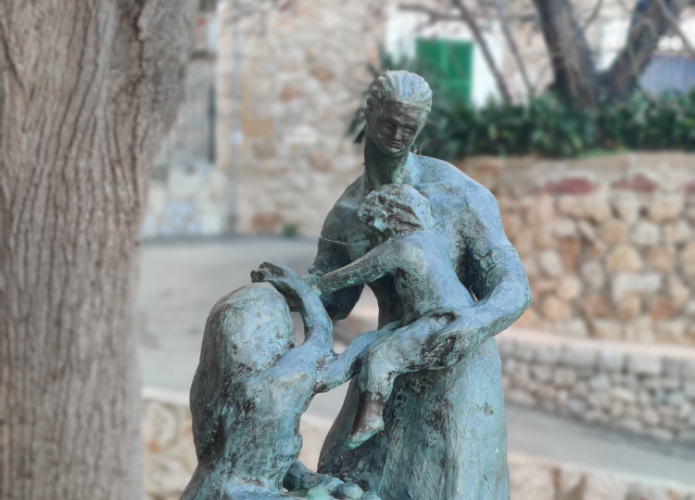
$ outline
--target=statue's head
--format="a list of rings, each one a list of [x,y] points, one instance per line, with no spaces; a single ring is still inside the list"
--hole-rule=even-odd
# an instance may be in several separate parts
[[[364,113],[366,121],[366,134],[379,148],[385,154],[391,156],[397,156],[408,152],[424,125],[432,103],[432,92],[427,82],[419,75],[405,71],[387,71],[374,82],[370,88],[367,99]]]
[[[291,349],[294,343],[294,331],[289,309],[284,297],[271,286],[260,284],[253,284],[244,287],[221,299],[212,310],[207,322],[204,342],[203,351],[211,350],[211,355],[225,365],[222,370],[227,373],[243,370],[256,371],[270,366],[276,358]]]
[[[358,215],[368,228],[384,238],[421,229],[428,229],[434,227],[434,221],[429,200],[413,187],[406,184],[401,185],[387,184],[369,193],[358,211]]]

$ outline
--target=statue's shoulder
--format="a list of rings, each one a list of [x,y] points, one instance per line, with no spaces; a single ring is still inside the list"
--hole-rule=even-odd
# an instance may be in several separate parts
[[[490,198],[494,199],[494,197],[486,188],[453,165],[443,160],[425,156],[416,156],[419,166],[420,174],[420,183],[423,189],[432,193],[438,192],[444,194],[449,194],[451,198],[455,198],[460,201],[467,204],[481,198]]]

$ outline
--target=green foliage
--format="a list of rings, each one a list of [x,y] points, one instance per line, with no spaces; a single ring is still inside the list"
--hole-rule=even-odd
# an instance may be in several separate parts
[[[417,146],[421,154],[451,160],[477,155],[516,156],[535,155],[545,157],[571,157],[591,155],[597,151],[678,149],[689,151],[695,150],[695,88],[687,95],[670,93],[654,97],[638,93],[626,102],[602,102],[597,108],[583,108],[564,104],[551,93],[532,97],[525,104],[509,104],[492,100],[479,109],[455,99],[449,99],[433,85],[435,100],[427,123],[418,140]],[[415,62],[396,61],[382,53],[381,67],[391,69],[406,69],[417,72],[431,82],[438,81],[432,74],[437,69],[418,67]],[[358,113],[351,126],[350,133],[356,131],[362,123]],[[376,77],[383,71],[369,68]]]
[[[419,140],[419,148],[422,154],[450,160],[476,155],[490,155],[515,156],[536,155],[544,157],[575,157],[596,151],[677,149],[691,151],[695,150],[695,90],[686,95],[665,94],[655,98],[643,95],[636,95],[625,103],[603,103],[595,109],[584,109],[565,105],[551,93],[532,98],[525,105],[490,102],[481,108],[454,103],[449,106],[441,102],[434,106],[429,120]]]

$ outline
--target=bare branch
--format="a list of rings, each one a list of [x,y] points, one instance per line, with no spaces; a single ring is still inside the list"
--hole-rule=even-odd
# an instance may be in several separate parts
[[[528,95],[532,95],[533,91],[527,71],[515,40],[511,32],[506,16],[506,0],[496,0],[496,9],[505,39],[514,58],[517,66],[521,75]]]
[[[669,13],[674,20],[691,0],[671,0],[669,4],[670,8],[664,11],[660,1],[649,2],[645,5],[638,4],[632,14],[631,24],[625,44],[618,54],[610,67],[600,75],[602,86],[614,97],[624,97],[630,94],[636,88],[638,77],[647,65],[654,51],[658,45],[659,38],[667,32],[671,25],[665,13]]]
[[[589,27],[597,18],[603,5],[604,0],[598,0],[594,8],[588,17],[583,24],[581,29],[585,33]]]
[[[691,55],[695,56],[695,49],[687,36],[682,30],[678,21],[663,0],[656,0],[657,5],[669,26],[681,39],[684,45],[684,46]]]
[[[443,20],[462,21],[463,19],[461,15],[457,15],[443,12],[420,5],[416,4],[399,4],[399,10],[426,14],[432,18],[438,20]]]
[[[502,97],[505,102],[511,102],[511,95],[504,79],[496,63],[488,45],[476,21],[469,10],[461,0],[452,0],[454,4],[460,12],[464,21],[471,31],[475,40],[481,49],[488,66],[494,77]]]

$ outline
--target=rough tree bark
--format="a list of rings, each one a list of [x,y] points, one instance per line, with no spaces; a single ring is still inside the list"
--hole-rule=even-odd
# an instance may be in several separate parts
[[[632,13],[630,26],[626,42],[609,68],[602,72],[597,71],[583,28],[579,24],[574,14],[569,0],[532,0],[539,14],[541,26],[554,72],[554,80],[553,87],[566,102],[594,105],[603,97],[620,100],[628,98],[637,90],[639,75],[643,72],[656,48],[661,37],[667,33],[673,22],[687,5],[692,4],[694,0],[639,0]],[[591,17],[595,17],[598,12],[594,12]]]
[[[545,40],[554,74],[553,88],[566,100],[578,102],[589,105],[596,105],[598,101],[598,81],[591,54],[585,35],[576,19],[569,0],[533,0],[539,15],[543,34]]]
[[[183,68],[188,55],[194,0],[0,0],[0,259],[0,498],[5,500],[96,499],[136,500],[143,497],[139,424],[139,381],[132,316],[140,231],[149,167],[165,130],[173,120],[181,96]]]
[[[693,3],[692,0],[662,0],[639,0],[632,13],[630,26],[626,42],[609,68],[599,76],[602,93],[608,97],[616,99],[624,99],[629,97],[637,88],[639,76],[644,70],[657,47],[660,38],[668,32],[671,26],[670,18],[677,19],[684,8]]]

